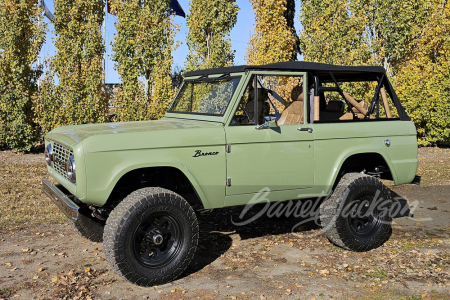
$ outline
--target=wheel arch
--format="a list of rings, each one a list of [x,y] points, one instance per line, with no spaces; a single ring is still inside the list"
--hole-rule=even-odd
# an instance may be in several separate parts
[[[195,177],[185,165],[173,163],[164,163],[166,164],[150,165],[142,165],[130,166],[117,174],[111,182],[109,189],[107,198],[103,206],[117,205],[128,194],[139,188],[150,187],[159,187],[168,189],[181,194],[187,191],[173,187],[174,182],[181,185],[189,185],[192,191],[193,197],[185,197],[188,202],[193,206],[201,208],[206,208],[210,206],[202,190]],[[172,183],[165,182],[169,175],[177,176]],[[149,181],[146,184],[142,181],[155,179],[159,179],[155,182]],[[118,190],[125,188],[122,194],[117,195]],[[130,182],[133,183],[127,190],[126,187]],[[189,190],[187,186],[183,187]],[[134,180],[138,180],[139,179],[138,183]]]
[[[395,183],[397,180],[397,175],[394,167],[389,158],[387,154],[381,151],[358,151],[354,150],[356,151],[351,151],[342,156],[339,162],[334,171],[330,184],[331,190],[334,190],[340,179],[344,174],[352,172],[359,172],[363,170],[358,170],[358,168],[362,168],[371,167],[379,163],[384,164],[387,168],[387,174],[380,178],[385,179],[393,180]],[[362,159],[365,159],[366,161],[356,166],[352,165],[353,161],[358,161]],[[371,159],[371,162],[366,160]]]

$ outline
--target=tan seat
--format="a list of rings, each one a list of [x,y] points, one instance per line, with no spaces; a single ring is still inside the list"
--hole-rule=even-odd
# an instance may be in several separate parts
[[[263,89],[259,88],[258,88],[257,94],[258,93],[258,124],[262,124],[265,122],[264,118],[266,109],[265,99],[267,98],[267,94]],[[245,119],[242,123],[243,124],[248,124],[253,121],[254,115],[254,105],[255,101],[254,100],[250,100],[245,106],[245,110],[247,113],[250,120]],[[254,89],[252,88],[251,87],[249,97],[248,99],[254,99]]]
[[[293,102],[283,111],[281,116],[278,121],[278,125],[290,125],[299,124],[303,123],[303,91],[302,93],[303,88],[301,86],[297,86],[292,90],[291,94],[291,98]]]
[[[339,118],[339,120],[353,120],[353,113],[349,112],[347,113],[346,113]],[[353,107],[352,110],[352,112],[356,113],[356,114],[359,119],[363,119],[364,117],[364,116],[357,108]],[[357,102],[365,109],[367,110],[369,106],[368,102],[367,102],[363,100]],[[370,119],[374,119],[375,117],[371,115],[369,117]]]
[[[353,120],[353,113],[349,112],[347,113],[346,113],[339,118],[339,120]],[[363,119],[364,117],[365,116],[361,113],[356,113],[356,114],[358,118],[359,119]],[[375,119],[375,117],[371,115],[370,115],[369,119]]]

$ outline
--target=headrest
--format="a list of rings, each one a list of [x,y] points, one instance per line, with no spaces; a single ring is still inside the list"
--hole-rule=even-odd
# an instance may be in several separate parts
[[[325,111],[330,112],[343,112],[344,108],[344,103],[341,101],[329,101],[328,105],[326,106]]]
[[[291,94],[291,100],[294,101],[303,101],[303,87],[301,86],[297,86],[293,88]]]

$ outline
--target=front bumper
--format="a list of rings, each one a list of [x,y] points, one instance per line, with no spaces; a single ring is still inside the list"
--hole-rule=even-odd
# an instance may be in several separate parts
[[[77,220],[79,214],[78,209],[79,211],[79,206],[72,201],[67,195],[56,186],[48,180],[49,179],[44,178],[42,184],[43,182],[43,188],[44,193],[48,196],[69,219],[73,220]]]

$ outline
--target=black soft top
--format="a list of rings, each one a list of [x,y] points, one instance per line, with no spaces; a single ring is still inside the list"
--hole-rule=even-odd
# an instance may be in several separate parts
[[[386,76],[386,71],[383,67],[377,66],[346,66],[300,61],[290,61],[263,65],[246,65],[218,68],[212,69],[198,70],[184,73],[184,77],[199,76],[207,77],[214,74],[226,74],[244,72],[250,70],[286,71],[296,71],[307,72],[310,77],[311,82],[315,81],[314,86],[320,86],[324,83],[330,82],[361,81],[372,81],[383,82],[386,87],[386,89],[398,111],[400,120],[411,120],[402,106],[391,84]],[[318,92],[319,88],[315,88],[315,92]]]
[[[283,62],[264,65],[244,65],[228,67],[191,71],[184,74],[185,77],[219,74],[243,72],[249,70],[266,70],[273,71],[277,70],[284,71],[299,71],[308,72],[315,76],[319,76],[326,80],[329,75],[329,71],[333,73],[337,80],[351,79],[362,80],[373,80],[381,74],[386,72],[383,67],[375,66],[344,66],[327,64],[302,61],[291,61],[287,62]]]

